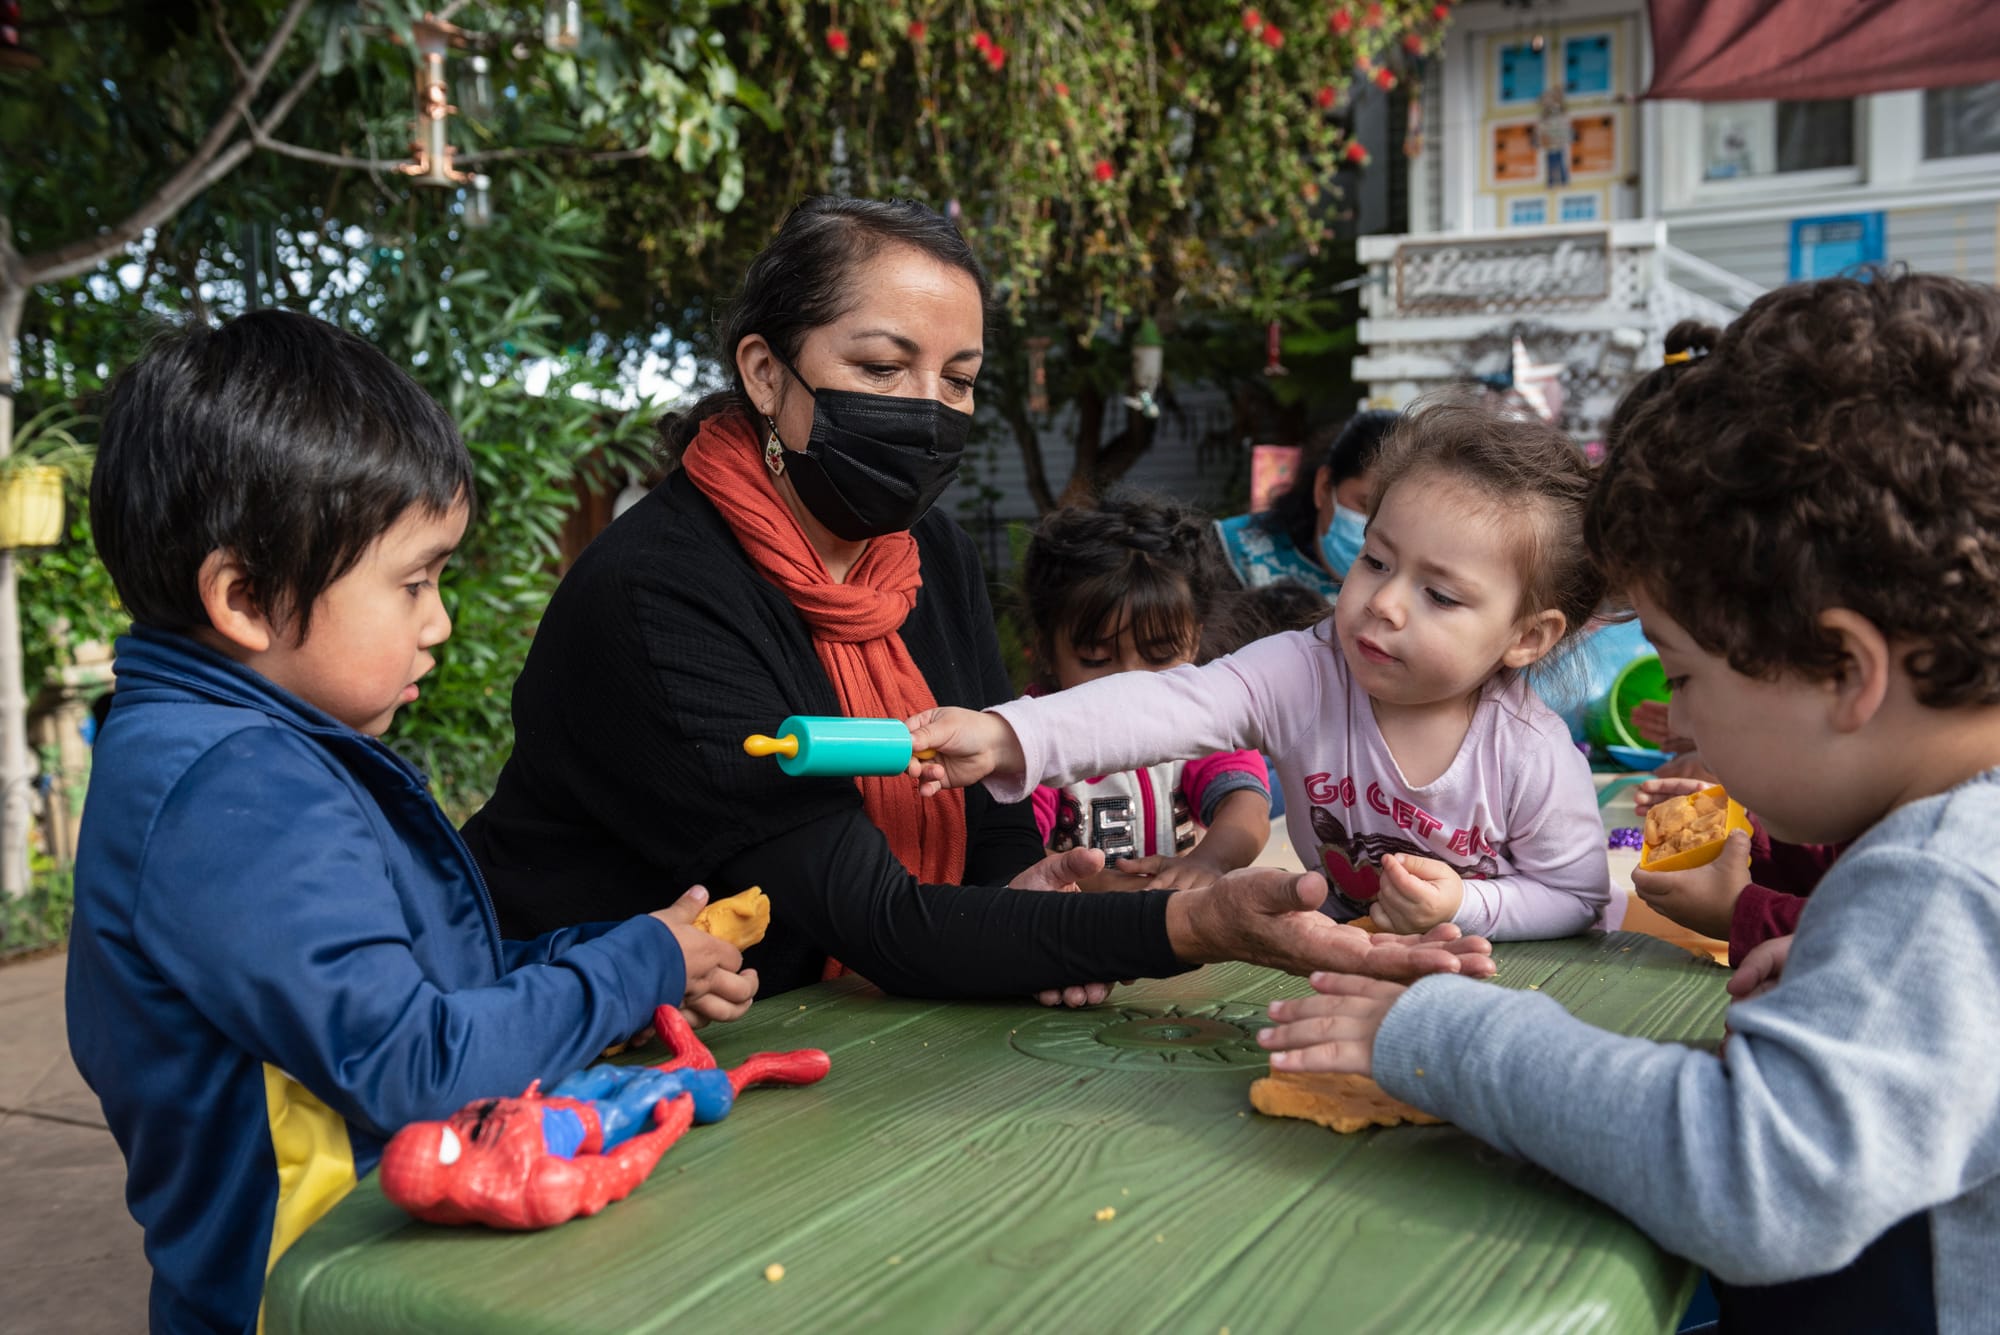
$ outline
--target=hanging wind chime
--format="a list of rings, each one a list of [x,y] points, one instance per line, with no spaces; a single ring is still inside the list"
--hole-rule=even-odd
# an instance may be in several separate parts
[[[469,178],[451,165],[456,151],[448,141],[448,119],[458,109],[450,104],[446,73],[447,52],[454,39],[463,36],[459,28],[427,16],[412,25],[412,35],[418,54],[417,83],[417,116],[413,124],[412,160],[400,168],[419,184],[443,188],[457,188]]]
[[[1281,364],[1281,322],[1274,318],[1267,324],[1266,339],[1266,363],[1263,369],[1263,374],[1268,377],[1278,377],[1288,375],[1290,370]]]
[[[1161,414],[1156,395],[1162,376],[1164,351],[1163,339],[1154,321],[1149,316],[1135,335],[1132,348],[1132,379],[1133,393],[1124,396],[1123,402],[1134,411],[1147,419],[1155,419]]]
[[[1047,391],[1046,356],[1052,340],[1047,336],[1031,336],[1026,341],[1028,363],[1028,408],[1031,414],[1044,415],[1050,410]]]

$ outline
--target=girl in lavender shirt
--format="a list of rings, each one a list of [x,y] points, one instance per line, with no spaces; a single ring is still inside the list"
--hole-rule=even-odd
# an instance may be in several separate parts
[[[1564,725],[1528,685],[1525,670],[1567,648],[1601,604],[1605,585],[1584,551],[1579,525],[1591,478],[1582,454],[1558,428],[1470,403],[1439,402],[1408,415],[1386,445],[1366,541],[1331,617],[1316,628],[1268,638],[1206,666],[1107,677],[1043,699],[1015,701],[985,713],[941,708],[910,719],[917,747],[935,749],[937,760],[912,764],[926,791],[985,779],[998,800],[1019,800],[1038,782],[1062,783],[1184,755],[1256,746],[1274,758],[1292,841],[1305,867],[1323,869],[1330,889],[1325,911],[1407,934],[1448,922],[1496,940],[1568,936],[1596,923],[1610,898],[1609,869],[1592,780]]]

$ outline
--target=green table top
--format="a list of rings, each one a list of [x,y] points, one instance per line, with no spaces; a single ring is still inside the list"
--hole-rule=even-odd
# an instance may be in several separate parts
[[[1057,1328],[1269,1331],[1315,1326],[1352,1331],[1671,1331],[1694,1282],[1690,1265],[1663,1253],[1608,1208],[1451,1127],[1382,1129],[1348,1136],[1251,1112],[1246,1089],[1265,1064],[1244,1030],[1263,1024],[1263,1002],[1304,991],[1303,981],[1243,964],[1118,989],[1110,1004],[1085,1011],[895,999],[851,978],[760,1001],[743,1022],[707,1031],[725,1066],[756,1050],[820,1046],[832,1055],[832,1075],[813,1088],[749,1090],[724,1122],[691,1130],[631,1197],[596,1216],[533,1235],[419,1225],[383,1199],[373,1175],[289,1250],[269,1279],[267,1332],[790,1330],[1008,1331]],[[1621,933],[1498,947],[1501,985],[1541,989],[1587,1020],[1614,1030],[1712,1046],[1721,1037],[1726,970],[1649,937]]]

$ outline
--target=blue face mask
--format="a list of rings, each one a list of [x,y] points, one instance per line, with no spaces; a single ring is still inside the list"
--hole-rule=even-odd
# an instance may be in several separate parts
[[[1368,521],[1366,515],[1336,504],[1334,516],[1320,538],[1320,551],[1327,567],[1336,577],[1343,578],[1362,550]]]

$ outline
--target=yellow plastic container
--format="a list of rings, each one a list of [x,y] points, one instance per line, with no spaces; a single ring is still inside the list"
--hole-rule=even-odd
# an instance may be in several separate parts
[[[1687,870],[1709,864],[1720,856],[1730,832],[1741,829],[1746,835],[1754,832],[1746,811],[1736,800],[1727,799],[1726,820],[1722,836],[1699,846],[1653,861],[1651,843],[1642,846],[1639,869],[1644,871],[1667,872]],[[1726,797],[1726,790],[1719,785],[1700,790],[1700,794],[1717,794]]]
[[[0,474],[0,548],[11,549],[54,546],[62,537],[64,514],[63,471],[55,466],[31,465]]]

